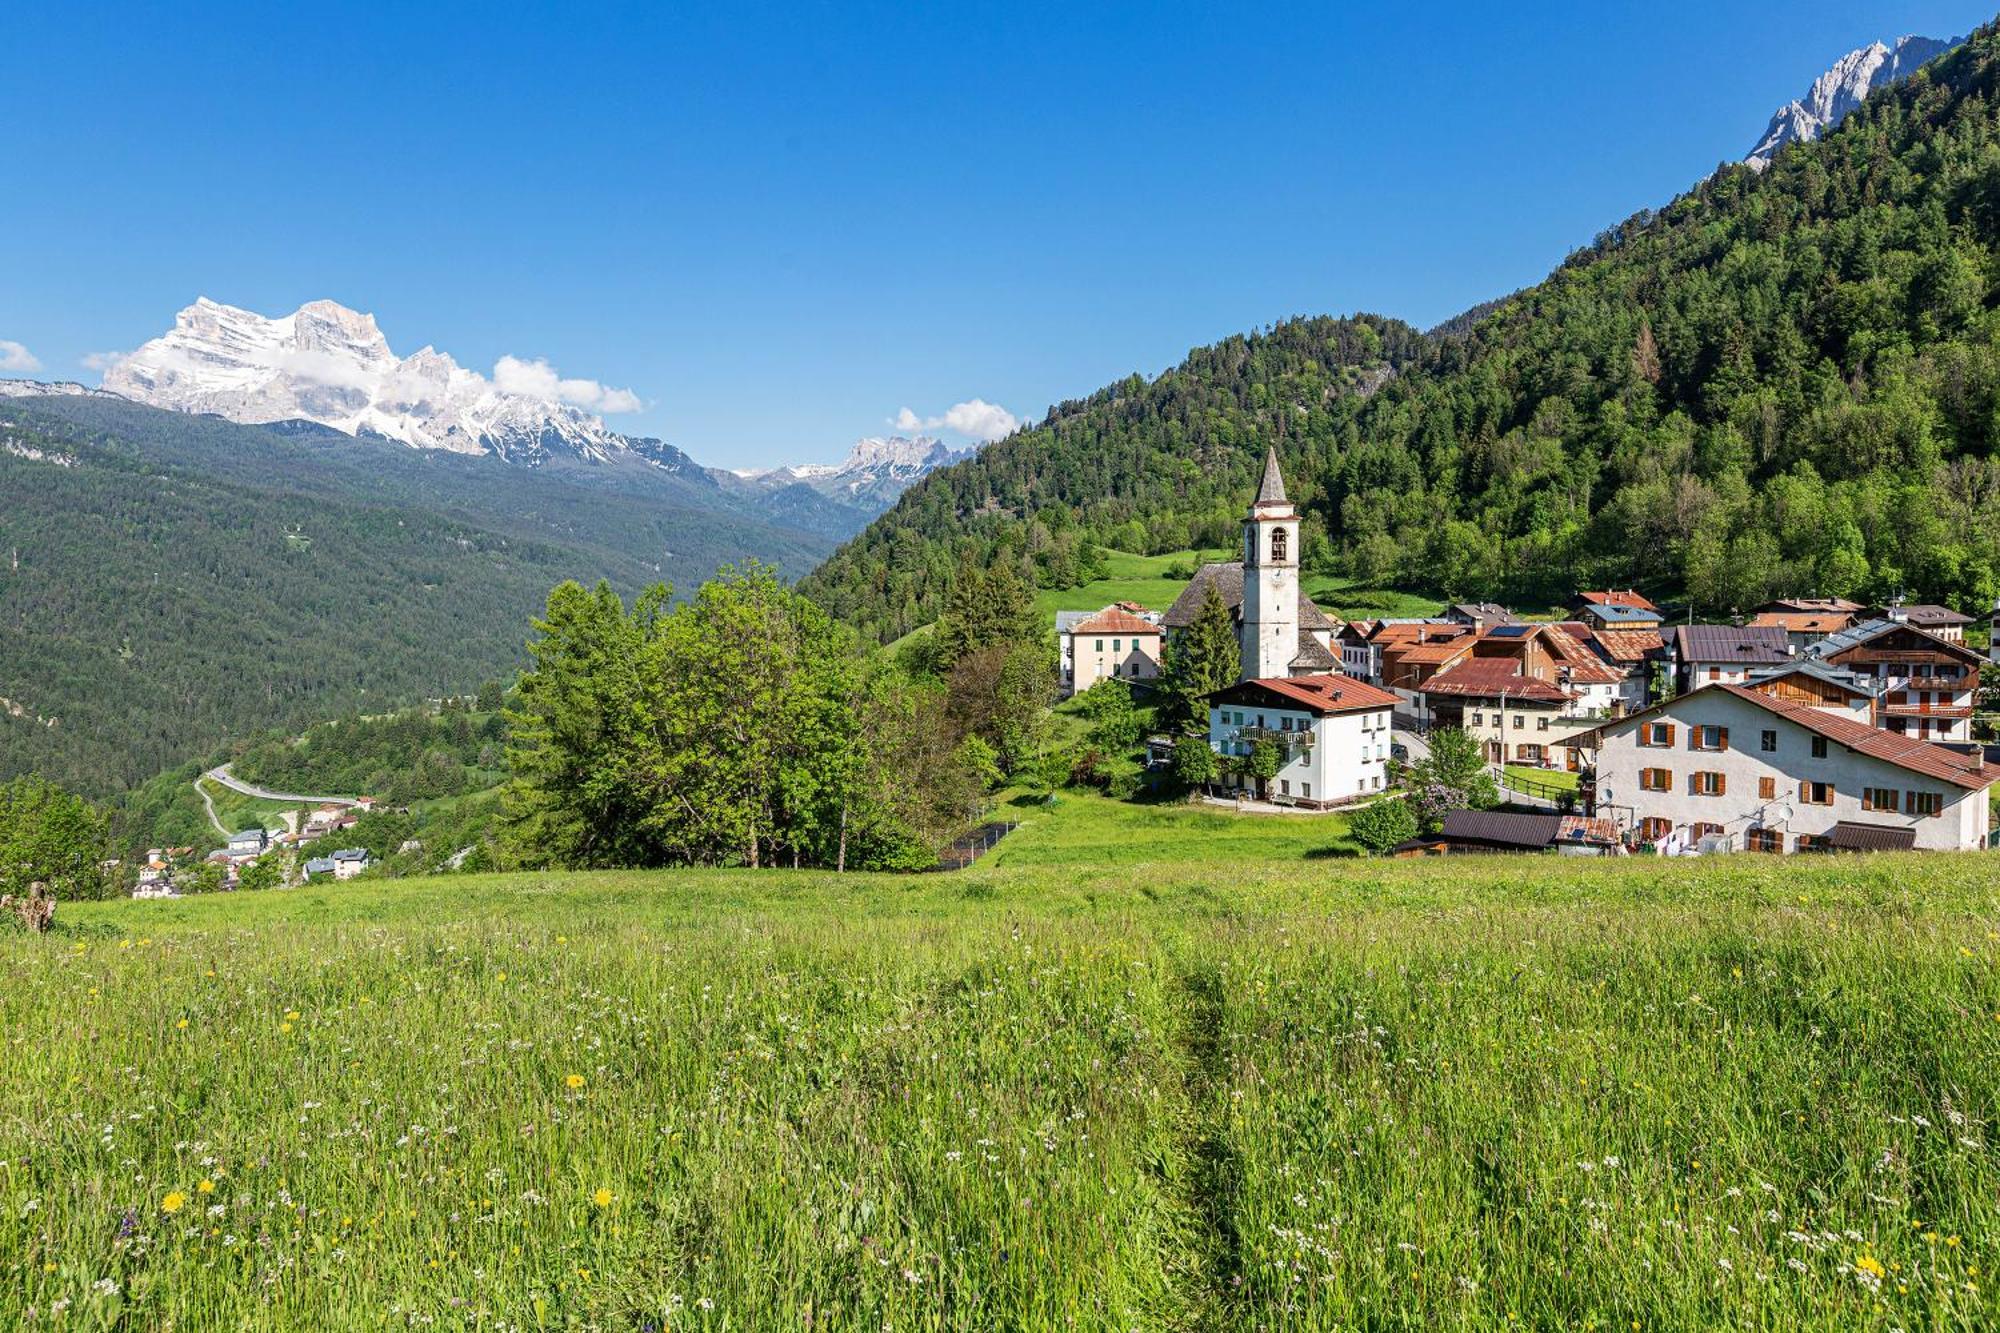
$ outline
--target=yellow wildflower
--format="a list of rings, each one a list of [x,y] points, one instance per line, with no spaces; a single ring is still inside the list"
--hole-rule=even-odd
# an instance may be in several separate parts
[[[170,1214],[177,1212],[186,1204],[187,1197],[183,1192],[176,1190],[166,1194],[162,1200],[161,1207],[163,1213]]]
[[[1884,1274],[1884,1269],[1881,1263],[1872,1256],[1864,1254],[1855,1260],[1854,1265],[1857,1270],[1865,1272],[1879,1280]]]
[[[600,1208],[608,1208],[614,1200],[613,1192],[609,1188],[599,1187],[592,1196],[595,1205]]]
[[[196,1189],[197,1193],[204,1195],[212,1194],[216,1188],[214,1181],[212,1179],[204,1178],[197,1184]]]
[[[586,1081],[583,1075],[572,1073],[565,1077],[565,1083],[568,1088],[575,1090],[584,1088]]]

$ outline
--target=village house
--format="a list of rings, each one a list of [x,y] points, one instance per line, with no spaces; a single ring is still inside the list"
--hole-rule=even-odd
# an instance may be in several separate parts
[[[1455,604],[1446,608],[1440,618],[1448,623],[1467,626],[1477,632],[1482,632],[1497,626],[1519,623],[1518,618],[1507,608],[1496,603],[1484,602]]]
[[[1490,762],[1553,766],[1567,757],[1556,748],[1565,738],[1625,709],[1626,670],[1601,658],[1565,625],[1516,623],[1500,624],[1483,633],[1417,646],[1395,658],[1396,681],[1413,681],[1414,713],[1427,724],[1464,729],[1478,739]]]
[[[1802,651],[1829,635],[1850,628],[1863,610],[1860,604],[1840,598],[1786,598],[1768,602],[1757,608],[1747,623],[1750,627],[1783,629],[1792,649]]]
[[[334,879],[339,880],[353,879],[367,869],[371,863],[369,854],[365,849],[357,848],[336,850],[331,855]]]
[[[336,873],[336,865],[332,857],[308,858],[302,869],[303,878],[308,881],[318,878],[327,878],[334,877]]]
[[[233,833],[228,837],[226,851],[231,860],[247,859],[252,860],[262,855],[268,848],[268,835],[263,828],[252,828]]]
[[[1675,691],[1684,693],[1709,684],[1743,684],[1752,672],[1790,662],[1793,653],[1785,629],[1771,626],[1682,625],[1673,627],[1664,637]]]
[[[1589,779],[1580,787],[1589,814],[1612,820],[1628,839],[1674,853],[1744,850],[1775,852],[1896,849],[1975,850],[1987,845],[1992,832],[1987,790],[2000,780],[2000,765],[1985,764],[1982,756],[1882,730],[1842,713],[1736,683],[1706,685],[1570,739],[1588,754]]]
[[[1872,723],[1889,731],[1942,742],[1970,742],[1982,659],[1960,640],[1950,640],[1904,622],[1882,619],[1866,621],[1827,637],[1806,650],[1802,657],[1847,674],[1872,690]]]
[[[1204,564],[1161,619],[1168,644],[1194,624],[1212,586],[1231,615],[1237,631],[1241,662],[1239,680],[1312,675],[1338,671],[1340,664],[1331,647],[1340,623],[1305,596],[1300,587],[1299,560],[1301,548],[1298,513],[1287,497],[1274,448],[1268,451],[1262,482],[1243,525],[1242,560]]]
[[[1660,608],[1643,595],[1631,590],[1581,591],[1568,602],[1568,608],[1575,621],[1592,630],[1625,630],[1657,632],[1663,620],[1663,614]]]
[[[1089,613],[1062,612],[1057,615],[1060,681],[1063,698],[1083,693],[1103,679],[1119,679],[1135,683],[1149,683],[1158,678],[1162,657],[1162,633],[1158,616],[1130,603],[1120,603]]]
[[[1911,625],[1951,642],[1962,643],[1965,635],[1965,627],[1973,622],[1973,617],[1943,606],[1934,604],[1905,604],[1895,602],[1887,605],[1870,608],[1859,617],[1865,620],[1884,619]]]
[[[1210,697],[1209,745],[1223,756],[1248,759],[1259,740],[1278,745],[1284,757],[1275,775],[1266,781],[1241,773],[1227,773],[1217,784],[1223,791],[1310,809],[1326,809],[1386,790],[1394,696],[1364,682],[1337,674],[1252,679],[1239,682]]]

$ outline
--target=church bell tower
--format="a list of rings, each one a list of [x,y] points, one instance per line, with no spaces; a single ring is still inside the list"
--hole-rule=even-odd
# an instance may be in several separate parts
[[[1291,663],[1299,652],[1299,527],[1297,511],[1287,499],[1274,446],[1268,452],[1262,482],[1244,523],[1242,623],[1241,627],[1242,677],[1288,677]]]

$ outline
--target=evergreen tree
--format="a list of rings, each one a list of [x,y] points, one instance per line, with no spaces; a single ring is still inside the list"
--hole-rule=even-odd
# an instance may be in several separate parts
[[[1208,696],[1237,682],[1241,673],[1241,649],[1233,617],[1216,588],[1210,583],[1193,623],[1174,637],[1167,654],[1161,690],[1163,719],[1183,731],[1205,731],[1208,721]]]

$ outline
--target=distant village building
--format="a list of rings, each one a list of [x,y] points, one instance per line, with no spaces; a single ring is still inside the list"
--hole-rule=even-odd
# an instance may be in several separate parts
[[[1802,651],[1830,635],[1853,626],[1863,609],[1860,604],[1840,598],[1787,598],[1768,602],[1756,609],[1747,624],[1756,628],[1778,628],[1784,630],[1792,649]]]
[[[232,833],[227,840],[227,853],[232,859],[242,857],[254,858],[262,855],[268,847],[268,836],[263,828],[253,828]]]
[[[1629,838],[1674,853],[1738,850],[1777,852],[1898,849],[1977,850],[1992,836],[1987,790],[2000,780],[2000,765],[1986,764],[1980,755],[1880,729],[1849,715],[1850,705],[1821,706],[1784,696],[1784,691],[1724,683],[1701,687],[1571,739],[1590,756],[1591,776],[1582,788],[1589,814],[1611,819]]]
[[[1568,602],[1568,610],[1577,620],[1597,629],[1635,629],[1656,628],[1664,618],[1661,609],[1644,595],[1628,590],[1581,591]]]
[[[1161,620],[1169,641],[1193,625],[1212,586],[1230,612],[1237,628],[1241,661],[1239,679],[1316,675],[1340,670],[1331,645],[1340,623],[1303,595],[1299,582],[1300,533],[1298,512],[1287,499],[1274,448],[1268,451],[1262,484],[1244,522],[1243,560],[1204,564]]]
[[[1058,613],[1057,623],[1062,694],[1066,697],[1085,692],[1103,679],[1119,679],[1134,683],[1150,683],[1158,678],[1162,657],[1162,630],[1157,616],[1131,603],[1120,603],[1092,613]]]
[[[335,880],[346,880],[356,877],[368,868],[371,862],[369,853],[365,849],[355,848],[336,850],[331,856]]]
[[[1903,604],[1898,602],[1868,609],[1863,615],[1863,619],[1884,619],[1911,625],[1951,642],[1963,642],[1965,627],[1973,622],[1973,618],[1950,608],[1934,604]]]

